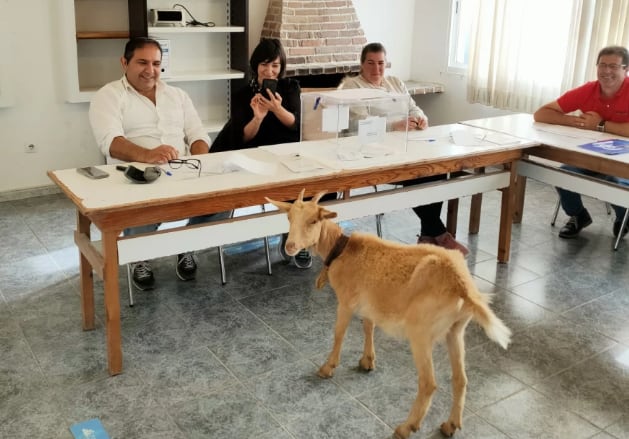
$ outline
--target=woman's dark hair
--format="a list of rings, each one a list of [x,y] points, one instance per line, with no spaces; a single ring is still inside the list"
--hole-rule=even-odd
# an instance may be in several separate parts
[[[162,54],[162,49],[159,43],[155,40],[151,38],[145,37],[136,37],[131,39],[126,43],[124,53],[124,57],[128,64],[133,56],[136,49],[146,47],[144,46],[152,45],[158,48],[160,52],[160,57]]]
[[[279,57],[281,68],[278,77],[283,79],[286,68],[286,55],[281,43],[280,40],[272,38],[263,38],[253,51],[250,60],[250,67],[253,79],[257,79],[257,70],[259,64],[273,61]]]
[[[378,53],[383,52],[386,56],[386,50],[384,46],[380,43],[374,42],[375,43],[370,43],[364,46],[361,52],[360,61],[361,64],[365,62],[368,53]]]
[[[619,46],[608,46],[601,49],[598,55],[597,60],[597,64],[600,60],[601,56],[608,55],[614,55],[622,57],[622,64],[625,66],[629,65],[629,53],[626,47]]]

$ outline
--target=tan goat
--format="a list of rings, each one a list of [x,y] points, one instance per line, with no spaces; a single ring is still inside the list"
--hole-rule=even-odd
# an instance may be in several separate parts
[[[318,371],[319,377],[331,377],[339,363],[342,340],[354,312],[362,317],[365,337],[364,351],[358,365],[365,370],[372,370],[376,366],[373,339],[374,324],[390,334],[408,339],[419,376],[417,396],[406,421],[395,429],[396,436],[405,439],[418,430],[429,407],[436,388],[432,357],[433,343],[446,338],[452,370],[453,401],[449,419],[440,426],[444,435],[451,436],[461,427],[467,380],[464,368],[464,330],[471,319],[476,320],[483,328],[489,338],[506,348],[510,341],[511,332],[488,306],[488,297],[478,291],[461,253],[455,250],[447,250],[430,244],[406,245],[383,240],[373,235],[354,233],[348,237],[343,234],[340,226],[330,220],[338,215],[317,204],[324,192],[319,193],[311,201],[303,202],[304,189],[293,204],[266,199],[287,214],[290,226],[285,248],[288,255],[294,255],[304,248],[310,248],[325,260],[325,266],[317,281],[317,288],[322,287],[328,279],[337,296],[338,304],[333,348],[326,362]]]

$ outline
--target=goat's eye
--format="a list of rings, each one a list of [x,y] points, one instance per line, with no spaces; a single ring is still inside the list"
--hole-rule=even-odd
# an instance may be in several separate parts
[[[316,220],[311,220],[310,223],[310,225],[316,225],[318,221],[319,220],[314,219]]]

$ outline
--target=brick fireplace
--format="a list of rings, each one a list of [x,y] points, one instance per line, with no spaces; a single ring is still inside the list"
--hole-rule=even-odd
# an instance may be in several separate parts
[[[362,48],[367,42],[351,0],[270,0],[260,37],[279,38],[283,45],[287,56],[287,66],[286,75],[299,78],[302,87],[317,87],[336,86],[345,74],[359,71],[360,67],[359,57]]]

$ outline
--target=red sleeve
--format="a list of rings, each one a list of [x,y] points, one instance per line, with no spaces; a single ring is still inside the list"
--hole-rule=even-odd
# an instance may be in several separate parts
[[[593,110],[591,108],[585,108],[584,105],[587,106],[587,103],[591,101],[591,95],[595,92],[597,85],[597,81],[593,81],[568,91],[557,99],[558,104],[565,113],[569,113],[576,110],[580,110],[584,112]]]

